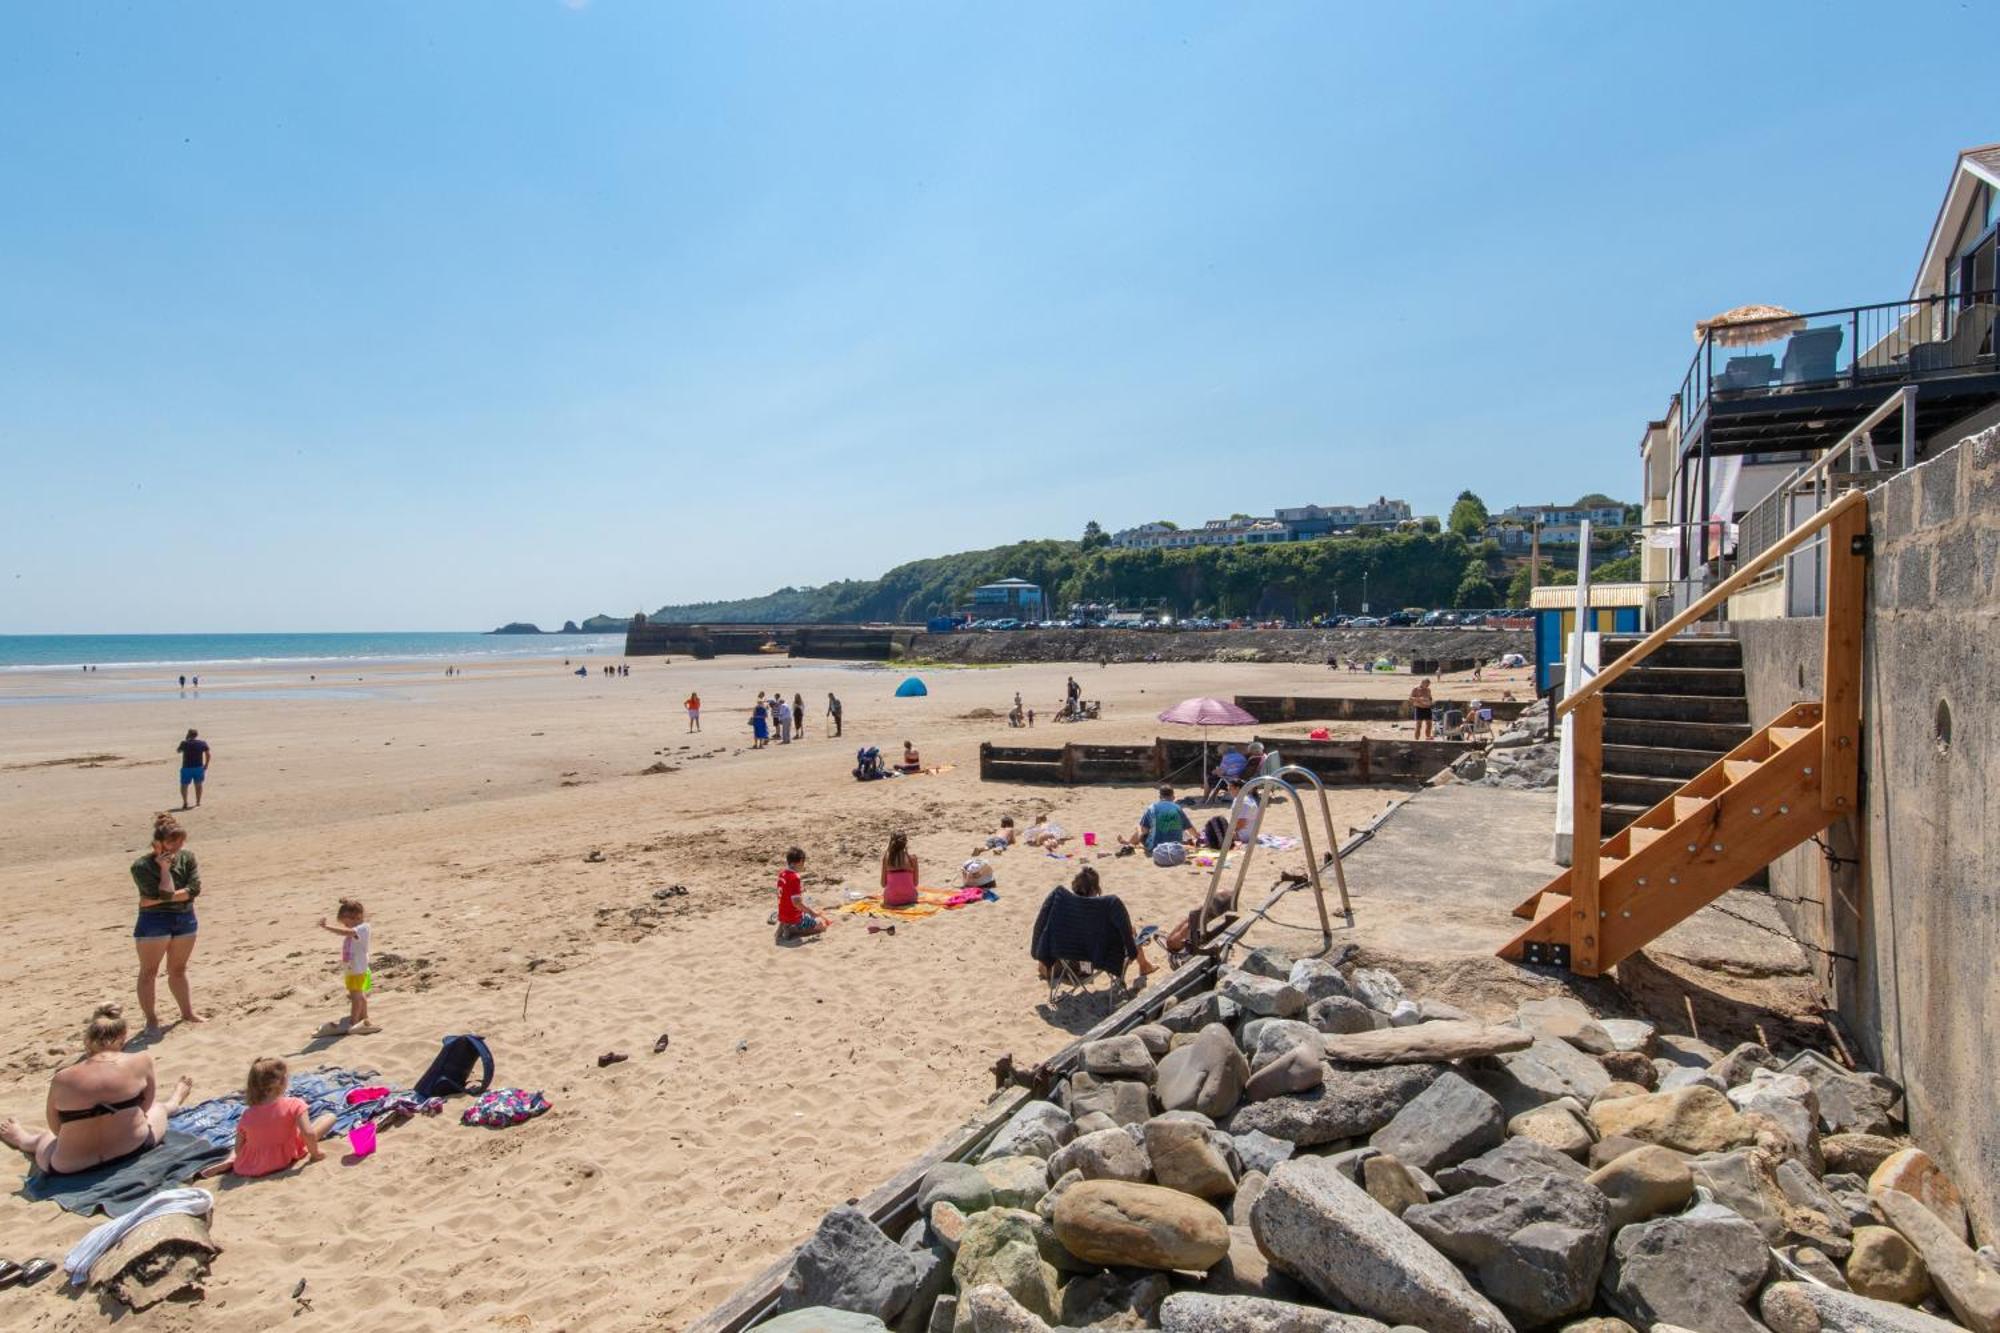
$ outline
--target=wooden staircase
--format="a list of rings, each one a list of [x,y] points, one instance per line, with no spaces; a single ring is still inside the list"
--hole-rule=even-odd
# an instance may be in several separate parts
[[[1661,646],[1647,661],[1610,685],[1605,691],[1601,837],[1618,833],[1751,736],[1739,642],[1730,637],[1682,635]],[[1605,660],[1613,660],[1640,644],[1639,636],[1606,636],[1601,644]]]
[[[1597,976],[1806,840],[1857,809],[1859,788],[1860,638],[1867,551],[1865,496],[1854,491],[1813,516],[1645,640],[1638,642],[1558,706],[1557,714],[1573,716],[1573,815],[1581,847],[1574,864],[1514,910],[1530,923],[1499,952],[1504,959],[1564,967],[1580,975]],[[1827,532],[1828,589],[1821,699],[1798,703],[1678,785],[1603,842],[1594,856],[1581,848],[1583,830],[1603,828],[1606,709],[1608,687],[1645,671],[1698,672],[1706,668],[1641,666],[1680,632],[1820,530]],[[1668,690],[1639,691],[1635,697],[1672,698]],[[1680,689],[1698,678],[1655,680]]]

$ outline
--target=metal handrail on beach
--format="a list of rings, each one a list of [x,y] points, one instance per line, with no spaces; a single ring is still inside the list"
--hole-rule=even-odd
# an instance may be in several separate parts
[[[1218,849],[1216,861],[1191,933],[1191,944],[1206,940],[1209,921],[1221,900],[1221,885],[1235,839],[1234,830],[1244,803],[1262,792],[1281,792],[1290,797],[1300,812],[1300,837],[1307,855],[1307,875],[1314,894],[1325,943],[1330,946],[1333,937],[1321,879],[1323,865],[1312,836],[1311,823],[1298,788],[1286,779],[1296,775],[1305,779],[1316,790],[1330,850],[1328,858],[1334,867],[1346,924],[1353,926],[1353,913],[1323,783],[1316,774],[1298,765],[1287,765],[1273,775],[1260,775],[1245,782],[1232,802],[1229,825]],[[1227,911],[1236,911],[1261,828],[1263,806],[1260,802],[1257,820],[1238,862],[1236,876],[1227,898]]]

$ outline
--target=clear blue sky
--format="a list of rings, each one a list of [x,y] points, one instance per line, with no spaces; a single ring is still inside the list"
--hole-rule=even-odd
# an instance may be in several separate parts
[[[1388,494],[1437,513],[1466,485],[1496,504],[1638,490],[1637,442],[1685,371],[1694,319],[1751,300],[1815,309],[1905,295],[1957,149],[2000,137],[1978,77],[1950,65],[1957,43],[1992,45],[1986,4],[1671,6],[1580,4],[662,4],[630,0],[225,6],[185,2],[16,6],[0,46],[0,456],[9,483],[0,632],[481,628],[871,575],[900,560],[1028,537]]]

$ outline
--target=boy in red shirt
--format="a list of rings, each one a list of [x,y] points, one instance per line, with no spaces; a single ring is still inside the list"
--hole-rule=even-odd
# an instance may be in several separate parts
[[[829,924],[826,919],[806,909],[802,900],[802,882],[799,872],[807,860],[806,853],[794,845],[786,854],[786,868],[779,873],[777,884],[779,896],[777,938],[780,942],[817,936],[826,930]]]

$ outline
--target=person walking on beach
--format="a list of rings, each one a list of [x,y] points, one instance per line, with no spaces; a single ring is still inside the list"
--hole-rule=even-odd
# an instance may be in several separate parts
[[[186,689],[188,681],[186,674],[181,674],[178,679],[179,681],[179,688]]]
[[[211,747],[199,738],[196,729],[190,728],[176,748],[180,758],[179,784],[183,811],[191,808],[189,802],[190,786],[193,792],[193,805],[198,807],[201,802],[206,770],[211,758]]]
[[[794,697],[791,708],[795,732],[798,739],[803,740],[805,736],[805,711],[802,692],[797,692]]]
[[[699,733],[701,729],[700,722],[701,701],[697,691],[692,691],[683,704],[687,714],[689,733]]]
[[[834,737],[839,738],[843,734],[842,725],[842,703],[833,693],[829,691],[828,700],[827,715],[831,718],[834,729]]]
[[[202,889],[196,858],[186,850],[187,835],[170,813],[156,814],[150,850],[131,865],[130,872],[139,893],[140,905],[133,934],[139,961],[137,994],[149,1035],[161,1031],[156,1002],[156,978],[163,962],[166,966],[169,988],[180,1010],[182,1022],[193,1024],[204,1021],[194,1008],[186,969],[195,947],[198,923],[193,903]]]

